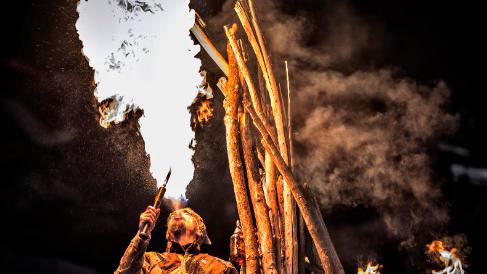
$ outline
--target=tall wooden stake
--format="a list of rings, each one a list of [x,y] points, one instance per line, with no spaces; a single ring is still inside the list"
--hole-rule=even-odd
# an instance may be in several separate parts
[[[257,226],[258,238],[262,254],[262,268],[264,274],[278,274],[275,261],[275,251],[271,229],[271,225],[268,213],[268,208],[265,202],[265,200],[262,183],[257,168],[257,159],[255,159],[253,137],[250,130],[248,114],[242,113],[240,116],[240,130],[242,141],[242,145],[246,169],[250,195],[252,202]]]
[[[269,94],[274,119],[277,131],[277,136],[279,148],[282,157],[287,164],[289,159],[288,155],[286,138],[284,128],[283,115],[277,83],[272,69],[272,65],[265,45],[262,33],[258,24],[253,5],[253,1],[248,0],[253,28],[256,34],[255,37],[251,28],[246,15],[240,2],[236,3],[235,9],[255,53],[259,64],[264,72],[264,77]],[[284,184],[283,194],[284,198],[284,223],[285,253],[286,269],[293,273],[297,273],[297,266],[294,265],[297,260],[297,250],[295,250],[296,232],[295,220],[296,220],[294,209],[295,207],[291,193],[286,184]]]
[[[276,166],[285,179],[285,183],[290,189],[293,196],[296,201],[318,253],[323,268],[326,274],[344,274],[343,268],[337,255],[320,211],[318,207],[314,203],[309,193],[305,193],[303,186],[295,181],[294,176],[285,162],[276,146],[272,141],[269,134],[265,128],[262,122],[253,109],[247,98],[248,94],[243,94],[244,98],[244,106],[250,115],[255,125],[262,137],[262,143],[264,147],[270,154]]]
[[[226,130],[226,139],[230,173],[232,178],[236,200],[237,208],[242,226],[246,255],[246,273],[260,273],[258,249],[252,216],[250,209],[250,204],[247,197],[247,190],[244,177],[243,166],[241,159],[239,150],[238,125],[238,113],[239,85],[238,70],[235,58],[229,44],[227,48],[229,64],[229,77],[226,87],[226,97],[223,103],[225,111],[225,115],[224,119]]]

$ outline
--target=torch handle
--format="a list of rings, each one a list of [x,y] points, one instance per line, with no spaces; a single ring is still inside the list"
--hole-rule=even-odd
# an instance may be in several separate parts
[[[157,194],[156,194],[153,206],[156,209],[160,208],[161,203],[163,199],[164,195],[166,191],[166,187],[164,186],[160,186],[162,187],[159,187]],[[148,232],[149,226],[150,225],[149,222],[145,222],[141,231],[140,232],[140,237],[144,239],[149,239],[150,237],[150,233]]]

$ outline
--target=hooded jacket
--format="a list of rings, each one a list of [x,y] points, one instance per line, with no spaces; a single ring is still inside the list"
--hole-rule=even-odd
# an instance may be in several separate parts
[[[176,243],[168,242],[168,247],[165,253],[151,252],[146,252],[147,247],[150,239],[145,239],[140,236],[140,232],[133,238],[125,252],[115,273],[132,274],[132,273],[169,274],[202,274],[207,273],[218,274],[222,273],[237,274],[236,270],[231,263],[205,253],[200,253],[200,245],[204,243],[210,244],[208,236],[206,234],[206,228],[201,217],[189,208],[185,208],[184,210],[196,218],[198,224],[197,235],[195,242],[183,247]]]

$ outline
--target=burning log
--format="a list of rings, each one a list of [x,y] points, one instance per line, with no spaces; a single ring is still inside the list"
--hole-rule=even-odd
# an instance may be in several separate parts
[[[309,193],[305,193],[303,186],[296,182],[292,173],[284,160],[281,156],[279,151],[271,139],[269,134],[247,98],[248,95],[244,93],[244,108],[248,111],[258,130],[262,137],[262,143],[264,147],[270,154],[274,163],[284,178],[286,184],[289,188],[295,199],[312,238],[325,273],[329,274],[344,273],[344,271],[335,250],[327,229],[324,223],[323,218],[319,209],[314,203]]]
[[[240,116],[240,128],[243,152],[244,156],[250,195],[254,210],[259,242],[262,254],[262,263],[263,273],[277,273],[275,258],[276,258],[271,229],[271,225],[268,213],[268,209],[265,200],[262,183],[257,169],[257,163],[253,151],[254,144],[248,121],[248,114],[242,113]]]
[[[238,117],[239,81],[236,60],[231,49],[227,46],[228,57],[229,61],[229,78],[226,87],[226,97],[224,101],[225,116],[224,120],[226,129],[226,139],[230,173],[233,181],[234,189],[236,200],[237,208],[242,227],[246,252],[246,273],[259,273],[259,261],[257,241],[255,234],[252,216],[250,209],[250,204],[247,197],[247,190],[244,177],[243,166],[239,150],[238,137]]]

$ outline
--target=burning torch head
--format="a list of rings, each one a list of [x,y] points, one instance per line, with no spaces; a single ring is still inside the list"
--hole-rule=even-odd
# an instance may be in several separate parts
[[[202,218],[195,212],[189,208],[184,208],[175,211],[170,214],[167,221],[167,227],[166,238],[168,241],[175,242],[185,245],[187,243],[193,243],[199,248],[203,243],[210,245],[211,243],[206,231],[206,227]]]

